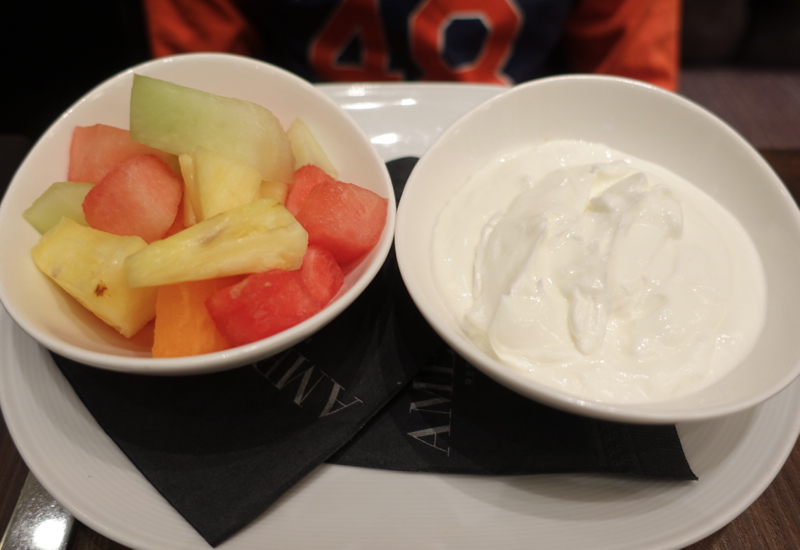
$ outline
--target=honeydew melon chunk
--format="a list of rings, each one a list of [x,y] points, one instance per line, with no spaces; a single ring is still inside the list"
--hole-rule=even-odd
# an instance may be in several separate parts
[[[161,80],[134,74],[130,107],[130,136],[136,141],[177,155],[193,153],[199,145],[224,155],[237,162],[255,168],[264,180],[291,183],[295,164],[290,142],[279,121],[268,109],[254,103],[232,98],[227,98]]]
[[[236,162],[220,154],[203,147],[198,147],[193,155],[194,177],[194,183],[198,193],[201,212],[199,216],[195,214],[200,221],[210,218],[215,215],[254,201],[260,197],[261,177],[259,172],[253,168]]]
[[[155,316],[156,288],[130,288],[123,269],[125,258],[147,247],[147,243],[139,236],[120,236],[83,226],[68,218],[62,218],[59,223],[46,233],[32,250],[33,259],[38,268],[95,315],[127,337],[132,337]]]
[[[302,119],[296,118],[292,123],[287,131],[295,161],[295,170],[308,164],[312,164],[320,168],[335,179],[338,179],[338,174],[336,169],[323,149],[319,144],[315,136]]]
[[[151,243],[148,247],[127,258],[124,265],[130,287],[154,286],[233,275],[254,273],[276,269],[293,270],[300,267],[307,247],[308,234],[282,204],[273,198],[264,198],[241,206],[200,222],[165,239]]]
[[[83,200],[95,184],[82,182],[55,182],[43,194],[39,196],[29,208],[23,212],[23,217],[41,234],[45,233],[57,224],[64,217],[69,218],[81,225],[88,226],[82,207]]]

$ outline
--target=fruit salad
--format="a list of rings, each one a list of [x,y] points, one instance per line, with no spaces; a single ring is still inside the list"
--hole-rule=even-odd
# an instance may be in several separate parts
[[[388,200],[360,186],[338,180],[337,171],[307,125],[297,117],[286,131],[268,108],[249,102],[215,95],[149,77],[134,75],[130,107],[130,130],[100,124],[74,128],[70,149],[67,181],[56,182],[22,214],[42,236],[31,253],[38,268],[86,308],[129,339],[155,318],[153,357],[179,357],[219,351],[263,339],[299,323],[323,309],[339,293],[344,283],[343,266],[367,254],[378,242],[386,221]]]

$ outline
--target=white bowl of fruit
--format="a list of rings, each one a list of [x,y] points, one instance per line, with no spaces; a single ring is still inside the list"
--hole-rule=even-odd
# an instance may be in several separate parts
[[[87,94],[58,119],[37,142],[15,175],[0,206],[0,230],[4,268],[0,274],[0,298],[9,315],[45,348],[75,361],[112,370],[152,374],[189,374],[234,368],[273,355],[307,338],[341,313],[367,286],[384,263],[392,244],[396,202],[386,167],[363,132],[343,110],[307,82],[286,71],[252,59],[224,54],[189,54],[147,62],[117,75]]]

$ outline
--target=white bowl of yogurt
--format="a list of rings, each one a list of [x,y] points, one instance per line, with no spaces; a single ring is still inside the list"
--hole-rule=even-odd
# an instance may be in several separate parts
[[[462,357],[496,381],[532,399],[573,413],[626,422],[667,423],[714,418],[752,407],[776,394],[800,374],[800,338],[794,336],[800,313],[800,212],[781,181],[755,149],[720,119],[681,96],[641,82],[615,77],[579,75],[544,79],[513,87],[464,116],[446,131],[421,158],[407,182],[398,210],[395,243],[400,271],[414,301],[433,328]]]

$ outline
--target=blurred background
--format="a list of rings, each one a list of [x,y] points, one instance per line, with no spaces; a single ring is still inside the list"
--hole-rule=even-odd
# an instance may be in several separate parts
[[[139,0],[81,0],[74,1],[17,2],[4,0],[0,5],[0,73],[3,107],[0,111],[0,134],[22,134],[34,140],[68,107],[96,85],[124,69],[150,58],[143,8]]]
[[[683,0],[682,67],[679,92],[721,116],[759,148],[783,148],[800,147],[800,0]],[[0,40],[3,108],[0,112],[0,134],[21,134],[34,142],[55,118],[90,89],[120,71],[151,58],[141,0],[82,0],[78,2],[57,1],[37,2],[3,2],[0,8]]]

